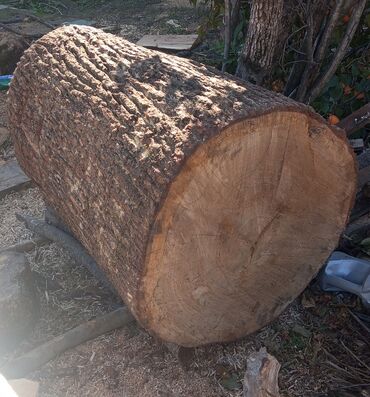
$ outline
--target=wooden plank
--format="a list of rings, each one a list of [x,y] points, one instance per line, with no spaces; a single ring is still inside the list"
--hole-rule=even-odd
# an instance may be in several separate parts
[[[137,43],[137,45],[149,48],[170,50],[177,51],[184,51],[192,49],[198,37],[198,34],[192,34],[188,35],[146,35],[141,38]]]
[[[13,191],[18,191],[27,188],[31,186],[32,182],[24,173],[16,160],[11,160],[0,166],[0,198],[4,197],[4,196]]]

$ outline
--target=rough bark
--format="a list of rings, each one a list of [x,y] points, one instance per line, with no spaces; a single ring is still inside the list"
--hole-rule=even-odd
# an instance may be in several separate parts
[[[42,38],[26,52],[17,69],[9,93],[9,117],[18,159],[25,170],[41,188],[48,203],[101,267],[141,324],[154,334],[169,342],[190,346],[235,339],[254,331],[273,319],[302,291],[335,247],[348,215],[356,188],[356,168],[352,152],[340,131],[329,126],[305,106],[194,62],[138,47],[122,39],[94,29],[70,26],[58,29]]]
[[[239,59],[236,75],[242,79],[261,84],[264,78],[269,72],[271,68],[274,52],[281,29],[281,20],[283,12],[284,0],[252,0],[251,12],[247,34],[244,46]]]

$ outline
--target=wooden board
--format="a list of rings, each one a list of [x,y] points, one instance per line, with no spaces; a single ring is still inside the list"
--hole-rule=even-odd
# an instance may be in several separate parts
[[[12,191],[18,191],[29,187],[32,183],[31,181],[24,173],[16,160],[11,160],[0,166],[0,198],[4,197],[4,196]]]
[[[176,51],[183,51],[192,49],[199,35],[193,34],[188,35],[146,35],[141,38],[137,43],[137,45],[149,48],[160,49],[164,49]]]

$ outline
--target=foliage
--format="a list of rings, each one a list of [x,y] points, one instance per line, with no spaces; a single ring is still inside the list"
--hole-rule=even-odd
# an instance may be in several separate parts
[[[325,116],[330,114],[334,114],[341,119],[358,109],[370,100],[370,45],[369,41],[370,19],[364,16],[360,26],[352,42],[352,47],[347,55],[332,78],[326,86],[319,97],[314,101],[313,106],[318,112]],[[345,23],[336,30],[331,48],[334,51],[344,33],[344,27]]]
[[[319,113],[326,117],[333,114],[341,119],[359,108],[369,101],[370,85],[369,53],[370,49],[369,39],[370,23],[370,14],[365,11],[361,23],[351,44],[351,49],[339,66],[336,73],[324,88],[319,97],[311,104]],[[290,70],[295,62],[299,62],[299,52],[305,37],[306,22],[301,16],[292,20],[291,32],[286,40],[282,53],[276,59],[274,67],[269,78],[265,83],[267,87],[281,93],[287,81]],[[239,53],[244,43],[249,17],[249,2],[242,2],[240,21],[233,33],[233,37],[227,64],[227,70],[230,74],[235,72]],[[221,29],[223,22],[224,0],[188,0],[194,5],[201,3],[209,5],[211,11],[207,21],[201,29],[212,27]],[[349,19],[349,15],[344,15],[339,26],[335,29],[323,67],[327,66],[343,37]],[[214,48],[218,55],[221,64],[224,46],[223,37],[215,43]]]
[[[215,29],[222,25],[223,20],[224,6],[224,0],[188,0],[194,7],[201,3],[202,4],[208,7],[210,11],[207,18],[201,26],[199,27],[198,32],[203,37],[207,32],[207,31],[211,29]]]
[[[228,59],[226,63],[227,67],[227,72],[234,74],[237,66],[238,57],[244,43],[244,38],[246,31],[250,7],[248,1],[241,1],[241,7],[239,21],[232,33],[232,37]],[[224,13],[224,0],[188,0],[194,6],[202,4],[208,7],[210,11],[205,21],[200,26],[197,33],[204,37],[210,30],[219,30],[225,20],[223,19]],[[221,65],[223,57],[224,45],[224,39],[223,36],[214,42],[213,49]]]
[[[226,63],[227,67],[227,72],[234,74],[237,66],[238,58],[244,42],[244,33],[246,29],[247,23],[247,16],[245,18],[246,10],[242,10],[243,17],[240,20],[233,33],[231,42],[229,55],[228,59]],[[224,44],[224,40],[220,39],[215,43],[214,48],[220,59],[220,63],[222,61]]]

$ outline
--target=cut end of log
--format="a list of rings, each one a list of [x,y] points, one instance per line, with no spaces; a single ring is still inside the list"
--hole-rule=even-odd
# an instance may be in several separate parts
[[[345,144],[340,144],[329,128],[298,112],[280,111],[238,122],[224,129],[222,133],[201,146],[190,158],[170,188],[166,199],[156,219],[146,257],[145,277],[142,286],[142,305],[145,321],[161,338],[189,346],[236,339],[255,331],[273,320],[301,292],[323,264],[331,250],[335,247],[350,208],[353,192],[352,185],[355,178],[351,157]]]

